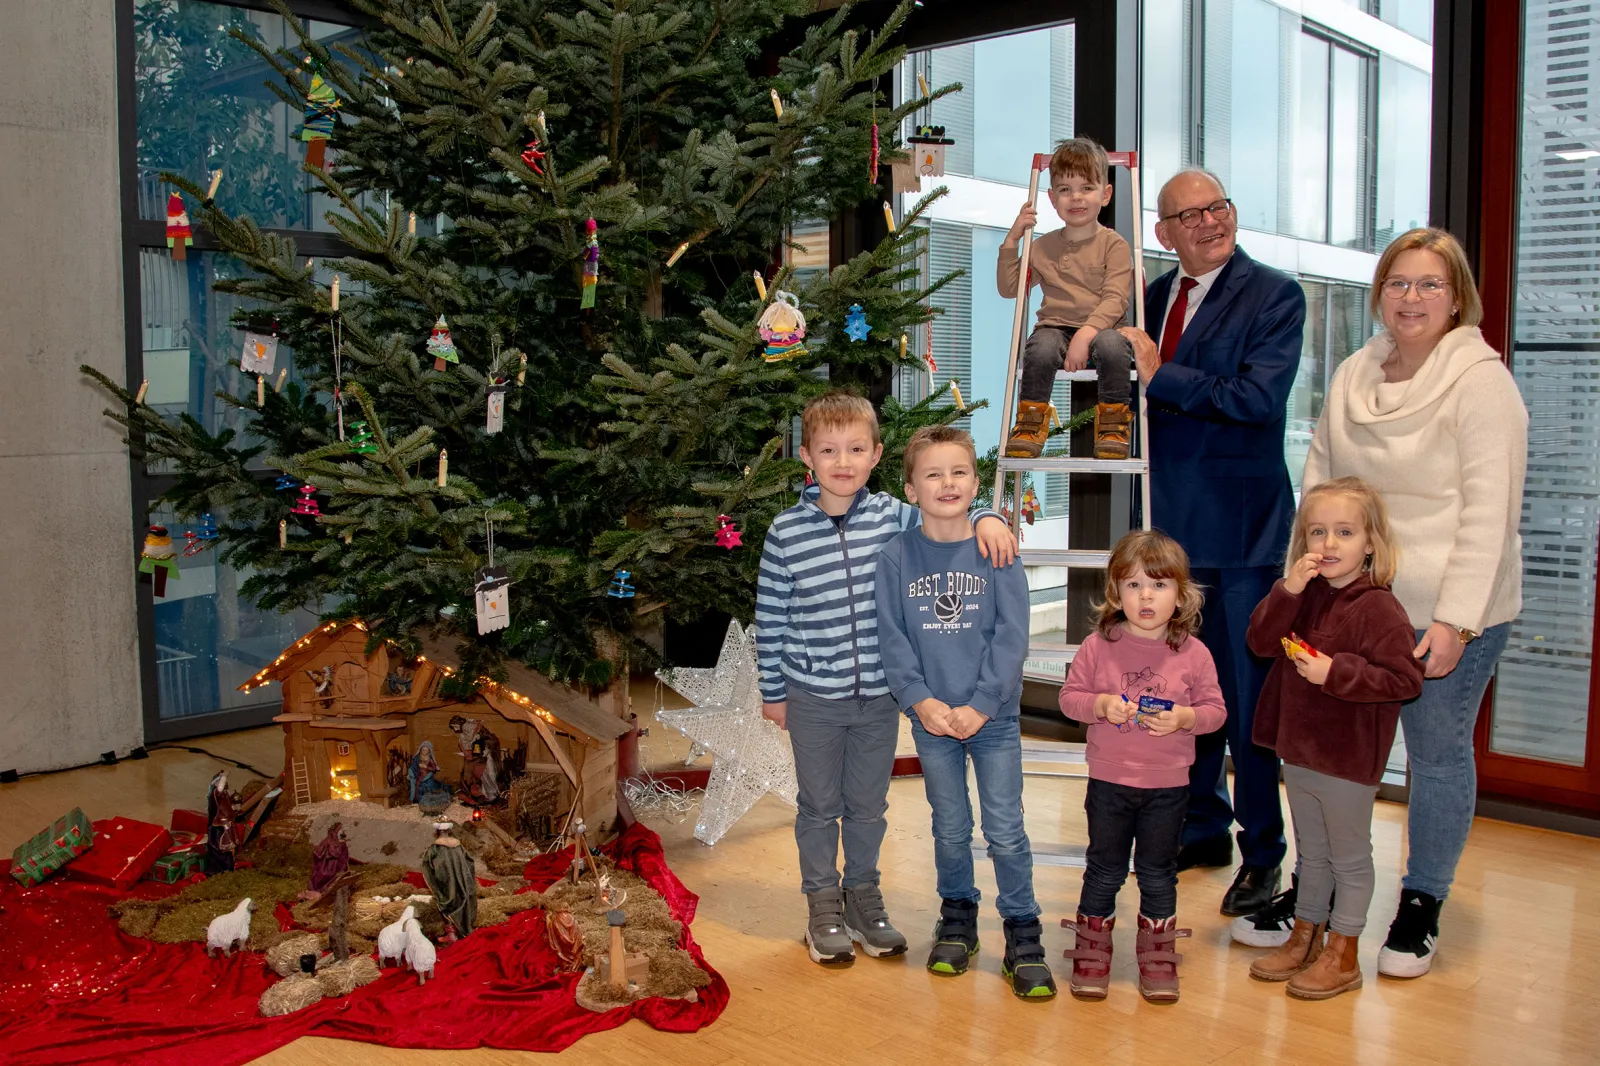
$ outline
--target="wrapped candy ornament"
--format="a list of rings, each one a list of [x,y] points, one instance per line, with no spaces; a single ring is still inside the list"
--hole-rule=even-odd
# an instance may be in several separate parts
[[[453,342],[445,317],[441,312],[427,342],[427,350],[435,356],[434,369],[440,372],[446,371],[446,363],[459,364],[459,357]]]
[[[761,316],[758,323],[760,336],[767,342],[764,357],[767,362],[776,362],[795,358],[807,354],[807,350],[802,346],[806,333],[806,320],[798,305],[798,298],[793,294],[783,290],[774,290],[772,294],[773,299]]]
[[[168,575],[174,580],[179,580],[179,565],[169,532],[164,526],[152,525],[147,532],[138,569],[140,573],[151,574],[153,579],[153,593],[157,598],[165,596]]]

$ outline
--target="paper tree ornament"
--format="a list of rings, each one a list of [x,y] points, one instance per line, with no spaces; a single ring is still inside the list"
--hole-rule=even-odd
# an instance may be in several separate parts
[[[173,192],[169,197],[167,208],[166,239],[173,260],[186,260],[186,247],[192,244],[192,232],[190,221],[179,193]]]
[[[506,567],[486,567],[477,570],[475,589],[477,628],[480,635],[506,628],[509,624],[509,586],[511,582]]]
[[[299,487],[300,497],[291,508],[291,513],[305,516],[318,517],[322,514],[315,498],[317,487],[308,483]]]
[[[308,93],[301,138],[307,145],[305,161],[308,165],[319,168],[323,167],[326,145],[335,125],[337,108],[342,104],[334,90],[321,78],[320,74],[314,73]]]
[[[734,525],[734,521],[729,515],[718,515],[719,529],[715,537],[717,545],[728,550],[732,550],[742,546],[742,535]]]
[[[203,541],[214,541],[218,539],[220,534],[214,518],[209,512],[201,515],[200,523],[196,531],[196,536]]]
[[[435,356],[434,370],[442,372],[446,369],[446,363],[460,363],[444,314],[440,314],[427,342],[427,350]]]
[[[600,252],[597,237],[597,224],[593,217],[586,220],[586,247],[583,267],[581,308],[590,309],[594,307],[597,284]]]
[[[615,573],[607,592],[608,596],[621,599],[634,598],[637,592],[631,581],[631,571],[619,569]]]
[[[240,364],[241,370],[246,373],[261,375],[270,375],[274,370],[279,341],[276,335],[245,332]]]
[[[1033,489],[1030,485],[1025,491],[1022,499],[1021,512],[1023,518],[1029,525],[1034,524],[1036,517],[1043,515],[1042,507]]]
[[[363,420],[351,421],[349,428],[351,435],[349,442],[354,453],[365,455],[375,454],[378,450],[371,431]]]
[[[503,430],[505,401],[508,383],[505,379],[495,379],[488,388],[487,403],[486,433],[490,435],[498,434]]]
[[[872,328],[866,321],[864,311],[861,305],[855,304],[850,307],[846,317],[846,323],[844,331],[852,342],[864,341]]]
[[[538,138],[530,140],[521,156],[524,163],[536,174],[543,176],[544,172],[540,164],[541,160],[545,158],[546,153],[538,149],[540,142]]]
[[[760,336],[767,342],[764,357],[767,362],[776,362],[795,358],[808,353],[802,344],[806,334],[806,320],[798,305],[798,298],[793,294],[783,290],[773,290],[773,299],[761,316],[758,323]]]
[[[916,135],[907,138],[907,145],[912,154],[914,169],[918,175],[936,177],[945,176],[945,152],[947,147],[956,142],[944,136],[946,127],[929,125],[918,127]]]
[[[179,566],[168,529],[159,525],[153,525],[148,528],[138,568],[139,572],[153,575],[153,595],[159,598],[165,597],[168,575],[174,580],[180,579]]]
[[[276,479],[274,483],[274,491],[283,491],[293,489],[298,487],[300,483],[297,479],[286,474],[281,474]]]

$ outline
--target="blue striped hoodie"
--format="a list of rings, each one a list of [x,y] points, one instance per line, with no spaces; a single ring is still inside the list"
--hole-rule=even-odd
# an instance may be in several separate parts
[[[806,486],[798,503],[779,514],[769,527],[760,564],[755,617],[761,695],[764,703],[784,702],[790,684],[827,699],[872,699],[890,692],[878,646],[875,588],[878,552],[903,531],[921,525],[920,510],[888,494],[859,490],[841,525],[821,509],[819,485]],[[983,508],[972,513],[973,522],[998,514]]]

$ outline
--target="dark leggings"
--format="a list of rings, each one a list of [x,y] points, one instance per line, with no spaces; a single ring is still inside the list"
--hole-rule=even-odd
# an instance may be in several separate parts
[[[1127,878],[1131,853],[1140,892],[1140,914],[1157,921],[1176,914],[1177,860],[1188,801],[1189,787],[1141,788],[1093,779],[1089,780],[1085,803],[1089,837],[1079,910],[1085,917],[1110,917],[1115,914],[1116,896]]]
[[[1048,402],[1057,372],[1063,368],[1068,347],[1077,327],[1037,326],[1026,342],[1020,399],[1029,402]],[[1090,343],[1089,362],[1098,372],[1098,401],[1109,404],[1129,404],[1131,399],[1130,374],[1133,364],[1132,343],[1115,329],[1102,329]]]

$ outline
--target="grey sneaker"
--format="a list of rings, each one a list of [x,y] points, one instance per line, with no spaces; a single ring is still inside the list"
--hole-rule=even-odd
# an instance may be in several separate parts
[[[845,920],[846,932],[871,957],[897,956],[906,952],[908,946],[906,938],[892,926],[886,913],[880,888],[877,884],[864,884],[845,888]]]
[[[854,947],[845,925],[843,895],[840,888],[835,887],[807,895],[809,918],[805,940],[811,960],[818,963],[850,962],[854,960]]]

